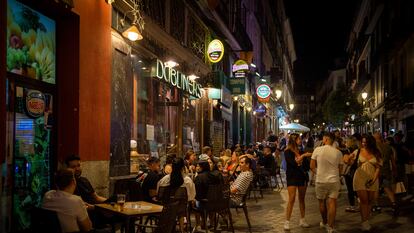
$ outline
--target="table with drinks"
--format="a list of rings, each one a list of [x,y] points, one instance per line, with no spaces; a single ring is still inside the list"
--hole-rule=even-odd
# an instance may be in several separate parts
[[[134,232],[134,228],[131,229],[131,220],[135,220],[136,218],[151,215],[157,215],[162,212],[163,206],[143,201],[133,202],[125,202],[125,194],[117,194],[117,202],[108,204],[109,203],[97,204],[95,206],[96,210],[106,213],[119,216],[125,219],[125,228],[126,226],[125,232],[129,233],[130,232]]]

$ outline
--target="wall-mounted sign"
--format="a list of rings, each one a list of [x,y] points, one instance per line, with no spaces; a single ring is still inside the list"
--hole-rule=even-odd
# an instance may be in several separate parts
[[[269,85],[265,84],[262,84],[258,86],[256,90],[257,96],[260,98],[265,99],[269,97],[271,93],[271,89]]]
[[[43,116],[45,109],[45,96],[42,92],[33,90],[28,92],[26,98],[26,107],[28,115],[35,118],[42,116]]]
[[[249,65],[243,60],[237,60],[233,65],[232,70],[234,77],[238,78],[242,78],[246,77],[246,73],[247,73],[249,69]]]
[[[221,90],[222,90],[221,100],[220,101],[222,104],[223,105],[229,108],[230,107],[231,107],[232,102],[232,98],[231,91],[225,87],[223,86]]]
[[[190,80],[187,76],[173,68],[165,66],[163,62],[157,59],[154,65],[152,65],[151,74],[152,77],[156,77],[161,80],[163,80],[173,86],[178,88],[194,97],[201,98],[202,94],[201,89],[202,91],[202,85],[193,80]]]
[[[266,107],[262,104],[258,104],[258,105],[254,110],[256,113],[256,117],[264,117],[266,114]]]
[[[211,99],[221,99],[221,89],[215,88],[208,88],[208,98]]]
[[[224,54],[224,47],[221,41],[217,39],[213,39],[209,44],[207,50],[207,55],[210,62],[215,63],[219,62],[222,58]]]
[[[229,81],[230,90],[232,95],[243,95],[245,94],[246,86],[246,79],[244,78],[231,78],[227,81]]]

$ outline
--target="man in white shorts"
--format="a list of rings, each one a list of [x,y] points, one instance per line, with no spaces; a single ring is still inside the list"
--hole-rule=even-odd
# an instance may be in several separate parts
[[[318,147],[313,151],[311,163],[311,169],[316,175],[316,182],[315,189],[317,198],[319,201],[319,207],[322,218],[321,227],[326,227],[328,233],[334,232],[333,228],[336,214],[336,203],[340,188],[340,173],[343,164],[342,157],[342,153],[337,149],[333,145],[335,138],[334,134],[330,133],[326,133],[323,137],[324,146]],[[327,206],[326,200],[328,200],[328,209]]]

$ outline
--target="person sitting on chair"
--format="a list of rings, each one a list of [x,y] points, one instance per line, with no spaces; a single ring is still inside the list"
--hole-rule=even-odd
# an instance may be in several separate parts
[[[233,206],[239,206],[242,201],[243,197],[246,193],[253,179],[253,173],[250,168],[251,164],[251,159],[247,157],[244,157],[240,159],[239,167],[240,165],[241,172],[237,178],[233,183],[230,188],[231,196],[230,205]]]
[[[142,183],[142,188],[144,197],[144,201],[151,202],[155,201],[152,199],[157,196],[157,187],[158,181],[162,178],[160,172],[160,161],[158,158],[154,157],[150,157],[147,162],[147,163],[149,169],[148,173],[144,179]]]
[[[80,197],[74,194],[76,187],[76,181],[74,175],[74,170],[67,168],[58,171],[55,177],[56,187],[57,185],[57,190],[51,190],[45,193],[43,200],[42,208],[56,212],[60,223],[61,228],[63,232],[89,232],[92,228],[92,224],[87,212],[86,207],[84,203]]]
[[[92,205],[106,202],[107,198],[101,196],[96,193],[89,180],[85,177],[81,176],[82,174],[81,160],[79,156],[77,155],[71,155],[71,156],[67,158],[65,162],[66,162],[67,167],[73,169],[74,171],[76,182],[77,183],[76,188],[74,192],[74,194],[80,196],[82,199],[86,204],[89,210],[93,209],[95,207]]]

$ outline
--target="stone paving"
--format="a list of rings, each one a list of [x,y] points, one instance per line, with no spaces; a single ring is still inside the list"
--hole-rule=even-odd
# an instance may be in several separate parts
[[[257,204],[252,196],[248,203],[248,209],[249,215],[252,225],[252,232],[285,232],[283,228],[285,217],[285,211],[287,200],[287,190],[285,188],[279,191],[268,190],[264,192],[264,199],[259,198]],[[380,233],[397,233],[414,232],[414,213],[413,202],[408,202],[410,206],[405,204],[398,218],[393,218],[391,212],[391,208],[383,207],[381,213],[374,213],[370,221],[373,228],[371,232]],[[306,200],[306,221],[310,224],[310,228],[301,228],[299,225],[299,209],[298,201],[296,200],[291,219],[291,230],[286,232],[297,233],[313,233],[326,232],[326,230],[320,229],[319,224],[321,218],[319,213],[318,202],[315,196],[314,187],[309,187],[307,191]],[[336,229],[338,233],[342,233],[361,232],[360,227],[360,213],[351,213],[345,212],[345,208],[348,204],[347,199],[346,187],[343,185],[338,202],[338,207],[336,219]],[[236,211],[232,210],[233,219],[236,232],[248,232],[247,224],[242,210]],[[380,204],[383,203],[386,205],[386,201],[385,197],[380,197]]]

